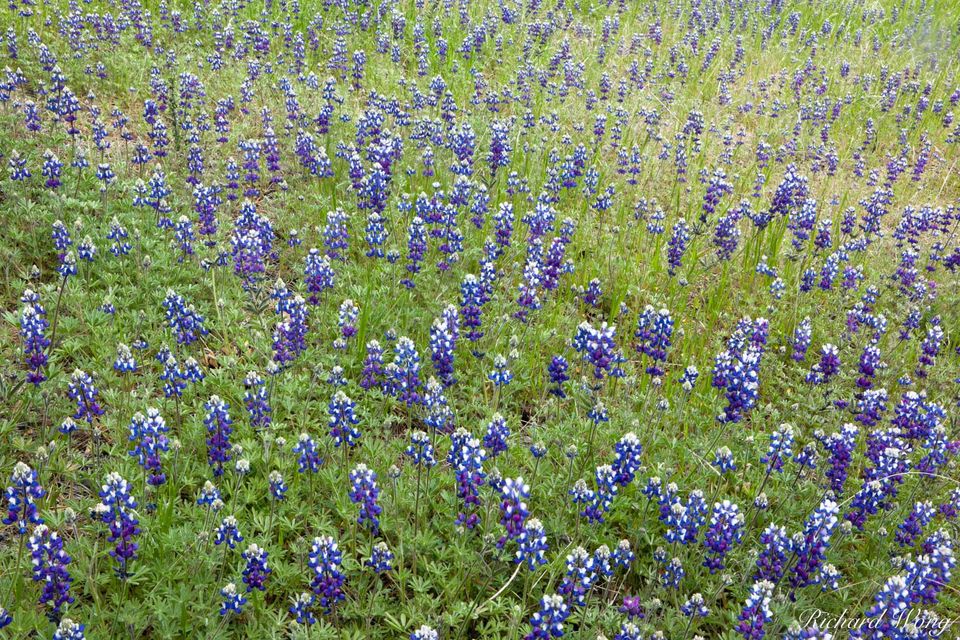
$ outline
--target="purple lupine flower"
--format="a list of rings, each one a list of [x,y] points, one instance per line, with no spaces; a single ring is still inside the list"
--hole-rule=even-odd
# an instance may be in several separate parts
[[[269,428],[272,421],[272,411],[265,383],[261,376],[256,371],[249,371],[244,380],[244,386],[246,390],[244,397],[244,401],[249,414],[251,427],[256,431]]]
[[[671,236],[668,242],[668,250],[667,254],[668,268],[668,275],[674,276],[677,270],[681,268],[684,255],[687,249],[690,240],[689,227],[684,219],[680,218],[673,228]]]
[[[338,390],[331,399],[328,405],[329,418],[328,423],[330,436],[333,438],[335,447],[339,447],[344,443],[351,448],[356,446],[361,434],[355,427],[360,422],[354,411],[355,404],[342,390]]]
[[[61,184],[60,178],[62,171],[64,165],[52,150],[46,149],[43,155],[44,160],[41,173],[43,177],[47,178],[45,185],[48,189],[57,189]]]
[[[352,486],[349,496],[351,501],[360,506],[360,512],[356,522],[362,526],[366,523],[375,536],[379,531],[379,516],[383,509],[377,503],[380,491],[376,483],[377,477],[376,473],[361,462],[349,474]]]
[[[162,470],[160,454],[169,450],[169,442],[166,434],[169,430],[164,420],[157,409],[148,407],[146,416],[139,412],[134,415],[129,426],[129,441],[135,443],[129,454],[137,459],[139,464],[149,476],[146,482],[152,486],[158,486],[166,483],[166,476]]]
[[[246,562],[246,565],[243,571],[243,582],[247,585],[246,590],[248,592],[255,590],[265,591],[265,582],[267,578],[272,571],[267,562],[268,552],[254,543],[251,543],[241,555]]]
[[[500,522],[507,532],[497,541],[497,547],[502,549],[508,541],[517,539],[521,535],[525,521],[530,516],[525,500],[529,498],[529,485],[525,484],[522,477],[515,478],[507,478],[500,487],[501,499],[500,507],[501,515]]]
[[[825,499],[806,520],[804,531],[796,537],[793,544],[796,561],[791,569],[789,581],[794,590],[808,585],[821,583],[821,577],[820,573],[825,559],[825,551],[829,547],[830,540],[838,522],[839,509],[836,503],[829,499]]]
[[[23,306],[20,317],[20,335],[23,346],[24,359],[28,370],[26,380],[36,386],[47,379],[44,370],[48,359],[46,350],[52,342],[46,337],[46,331],[49,325],[44,307],[40,303],[39,295],[27,288],[21,298]]]
[[[338,324],[343,342],[341,348],[345,348],[345,341],[355,336],[357,332],[357,324],[360,314],[360,307],[351,299],[346,299],[340,306],[338,312]]]
[[[175,293],[172,289],[168,289],[165,298],[162,303],[166,313],[167,326],[174,334],[179,345],[189,345],[209,332],[204,326],[205,318],[198,313],[192,304],[187,304],[183,297]]]
[[[558,590],[559,594],[565,596],[566,601],[575,606],[583,607],[586,603],[586,597],[597,581],[597,576],[594,557],[583,548],[578,546],[567,555],[566,562],[566,574]]]
[[[736,627],[737,632],[746,640],[760,640],[766,636],[765,625],[772,620],[772,613],[769,606],[774,586],[771,582],[764,580],[756,582],[752,585],[744,606],[738,618],[739,622]]]
[[[366,354],[361,375],[360,387],[366,390],[382,386],[385,380],[384,361],[384,351],[378,340],[372,340],[366,343]]]
[[[327,213],[327,221],[322,231],[327,257],[333,260],[346,260],[345,252],[349,250],[349,233],[347,225],[349,218],[346,212],[339,208],[335,210]]]
[[[913,545],[917,537],[922,534],[923,528],[927,526],[935,516],[937,512],[930,501],[917,501],[911,511],[903,522],[898,525],[898,529],[895,535],[895,540],[900,547],[909,547]]]
[[[757,559],[756,564],[757,568],[752,577],[756,581],[766,580],[776,584],[781,580],[789,560],[792,549],[792,542],[784,528],[771,523],[760,535],[760,543],[764,546]]]
[[[308,316],[309,312],[305,301],[300,295],[292,295],[288,293],[278,296],[276,312],[280,319],[274,328],[273,339],[274,361],[282,368],[288,366],[306,350],[306,337],[309,329],[308,324]]]
[[[59,617],[61,608],[65,604],[73,603],[74,599],[70,594],[70,586],[73,581],[66,566],[71,562],[71,557],[63,550],[63,538],[43,524],[39,524],[35,528],[27,543],[31,553],[34,581],[43,583],[39,601],[41,605],[49,604],[52,608],[50,613],[55,618]]]
[[[887,411],[888,391],[882,389],[868,389],[857,399],[856,404],[857,414],[854,418],[866,426],[875,426],[882,418],[882,414]]]
[[[807,382],[818,385],[826,383],[839,372],[840,368],[839,349],[830,343],[822,345],[821,350],[820,361],[812,367],[806,378]]]
[[[583,360],[593,367],[593,377],[599,385],[606,376],[613,377],[623,377],[625,374],[621,366],[625,359],[615,342],[616,332],[616,327],[603,322],[599,328],[595,328],[588,322],[584,321],[578,326],[577,331],[572,341],[572,346],[581,356]]]
[[[784,464],[793,455],[792,448],[795,438],[793,428],[787,424],[783,424],[776,430],[771,432],[769,446],[767,452],[762,456],[760,460],[766,467],[766,472],[768,475],[773,472],[782,473]]]
[[[639,341],[636,348],[638,353],[649,356],[652,362],[646,369],[646,373],[655,377],[663,376],[665,372],[661,363],[666,362],[667,352],[671,345],[674,322],[668,309],[655,310],[650,304],[643,311],[638,318],[638,327],[634,335]]]
[[[821,439],[822,444],[829,454],[825,475],[830,481],[830,488],[838,498],[842,495],[853,453],[856,447],[859,430],[856,426],[850,423],[845,423],[840,431]]]
[[[243,607],[247,602],[247,598],[237,591],[235,583],[231,582],[223,587],[220,592],[222,599],[220,611],[220,616],[226,616],[232,613],[238,615],[242,612]]]
[[[309,472],[316,473],[322,464],[323,460],[319,453],[315,441],[306,433],[301,433],[292,449],[293,453],[298,455],[298,471],[301,473]]]
[[[792,343],[793,351],[790,357],[795,361],[800,362],[805,360],[807,350],[809,349],[812,338],[812,323],[809,317],[805,317],[799,324],[795,330]]]
[[[231,460],[231,449],[230,436],[232,432],[232,421],[229,415],[229,404],[224,401],[217,395],[213,395],[205,404],[207,414],[204,421],[209,437],[206,442],[208,451],[208,463],[213,469],[214,477],[220,477],[224,471],[224,464]]]
[[[394,361],[387,370],[388,378],[388,387],[391,392],[399,401],[405,403],[408,408],[421,403],[422,399],[421,392],[422,384],[420,378],[420,357],[412,340],[405,336],[400,336],[394,348]]]
[[[726,555],[733,546],[742,542],[744,518],[738,506],[726,500],[714,504],[713,511],[710,520],[709,527],[705,534],[703,544],[708,553],[703,564],[713,574],[725,568],[724,562]]]
[[[37,472],[22,462],[16,462],[11,477],[11,483],[6,489],[5,494],[7,505],[7,514],[2,523],[9,525],[15,524],[21,537],[26,534],[28,524],[38,525],[44,523],[38,513],[36,501],[43,497],[46,493],[39,483]]]
[[[563,385],[570,379],[567,373],[569,365],[566,359],[561,355],[554,355],[547,368],[550,383],[549,392],[558,398],[563,399],[567,397]]]
[[[106,479],[99,494],[102,500],[99,510],[103,522],[108,525],[110,532],[108,541],[116,545],[109,553],[117,563],[116,572],[121,581],[128,577],[129,562],[137,558],[138,544],[133,540],[140,533],[139,522],[136,515],[137,503],[130,492],[130,484],[116,472],[111,472]]]
[[[68,386],[68,395],[76,404],[76,410],[73,416],[74,420],[84,420],[90,424],[98,417],[103,415],[104,411],[98,400],[99,393],[91,376],[80,369],[76,369],[71,376]]]
[[[239,530],[237,521],[235,517],[231,515],[223,518],[220,525],[215,530],[214,544],[218,546],[225,543],[230,549],[235,549],[236,545],[244,539]]]
[[[511,432],[505,418],[501,414],[495,413],[488,425],[482,442],[491,457],[495,458],[508,450],[508,442]]]
[[[431,359],[438,377],[445,387],[450,386],[456,382],[454,375],[454,353],[459,332],[459,314],[455,306],[449,305],[444,310],[441,317],[436,319],[430,329],[430,341]]]
[[[314,248],[308,252],[304,273],[304,281],[310,295],[308,299],[311,304],[315,305],[319,304],[322,294],[327,290],[332,289],[335,283],[335,274],[327,257],[322,254],[319,250]]]
[[[330,536],[314,537],[309,555],[308,565],[312,570],[311,588],[313,592],[319,599],[319,603],[324,613],[329,615],[337,604],[346,598],[342,587],[346,577],[341,571],[342,554],[336,541]]]
[[[481,442],[460,426],[451,436],[451,446],[446,459],[454,471],[457,487],[457,497],[463,501],[463,510],[457,515],[456,525],[472,529],[479,523],[480,516],[476,511],[481,503],[479,491],[485,480],[486,475],[483,470],[483,463],[486,458],[486,452],[481,447]]]

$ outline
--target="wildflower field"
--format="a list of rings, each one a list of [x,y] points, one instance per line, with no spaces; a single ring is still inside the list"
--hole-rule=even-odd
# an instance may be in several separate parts
[[[960,28],[960,5],[947,0],[9,0],[0,11],[0,414],[0,639],[242,638],[463,640],[960,639],[960,590],[954,578],[960,531]]]

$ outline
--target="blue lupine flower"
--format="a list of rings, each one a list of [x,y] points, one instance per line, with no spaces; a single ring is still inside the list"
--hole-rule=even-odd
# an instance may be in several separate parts
[[[328,423],[330,436],[333,438],[335,447],[339,447],[344,443],[351,448],[356,446],[361,434],[354,426],[359,423],[359,419],[354,412],[355,404],[342,390],[338,390],[332,398],[328,406],[329,419]]]
[[[167,326],[173,331],[178,343],[184,345],[189,345],[209,332],[204,326],[205,318],[198,313],[192,305],[187,304],[183,297],[175,293],[172,289],[168,289],[163,305],[166,313]]]
[[[638,327],[634,335],[639,341],[636,348],[638,353],[646,355],[653,361],[646,369],[647,374],[654,376],[663,376],[665,372],[661,363],[666,361],[668,349],[671,345],[671,340],[674,322],[669,311],[665,309],[656,311],[652,306],[648,305],[638,318]]]
[[[493,370],[486,376],[498,387],[510,384],[513,378],[513,374],[509,369],[509,364],[506,358],[502,355],[498,354],[494,359]]]
[[[75,602],[70,593],[71,577],[66,567],[71,561],[70,556],[63,550],[63,538],[43,524],[38,524],[28,540],[28,548],[31,552],[34,581],[43,583],[39,601],[41,605],[50,604],[52,616],[59,617],[62,605]]]
[[[262,548],[255,544],[250,544],[245,551],[241,554],[246,563],[243,573],[243,581],[247,586],[245,591],[250,592],[256,589],[261,591],[265,591],[265,582],[268,576],[273,571],[268,566],[267,561],[268,553]]]
[[[272,423],[272,411],[265,383],[257,372],[249,371],[244,380],[244,386],[246,390],[244,397],[245,404],[249,414],[251,427],[255,430],[267,429]]]
[[[689,618],[698,617],[703,618],[709,616],[709,609],[706,605],[703,596],[699,593],[694,593],[681,607],[681,613]]]
[[[311,249],[306,258],[306,263],[304,271],[304,282],[310,295],[308,299],[311,304],[315,305],[319,304],[322,294],[333,287],[335,283],[335,274],[326,256],[322,255],[318,249]]]
[[[838,373],[840,369],[839,351],[837,347],[831,344],[824,344],[821,349],[820,361],[813,366],[806,379],[809,382],[817,385],[826,383]]]
[[[38,513],[36,501],[43,497],[46,493],[39,483],[37,472],[22,462],[16,462],[11,477],[11,484],[6,488],[5,495],[7,503],[7,516],[3,519],[3,523],[8,525],[15,524],[20,535],[25,535],[28,529],[28,524],[38,525],[44,523]]]
[[[615,343],[616,327],[603,322],[599,329],[595,328],[588,322],[584,321],[578,327],[572,342],[572,346],[581,356],[583,360],[593,367],[593,375],[598,384],[607,376],[614,377],[623,377],[625,374],[620,365],[626,360]]]
[[[169,442],[166,434],[169,430],[164,420],[156,408],[148,408],[146,416],[139,412],[134,415],[129,426],[129,441],[135,444],[129,455],[135,457],[140,465],[149,476],[146,482],[152,486],[158,486],[165,483],[166,477],[162,470],[160,454],[169,450]]]
[[[454,470],[457,486],[457,497],[463,501],[463,510],[457,516],[456,523],[472,530],[479,522],[480,517],[476,510],[481,504],[479,489],[483,485],[486,475],[483,470],[483,462],[486,458],[486,452],[481,447],[481,442],[460,426],[451,436],[451,446],[446,459]]]
[[[412,458],[413,464],[430,468],[436,465],[435,452],[429,436],[424,431],[415,431],[411,436],[411,442],[405,451],[406,455]]]
[[[713,512],[711,516],[709,527],[704,537],[703,545],[707,551],[707,556],[703,564],[713,574],[725,568],[724,561],[727,554],[733,546],[742,542],[744,518],[737,505],[726,500],[714,504]]]
[[[204,484],[198,494],[198,497],[196,502],[198,506],[212,506],[217,501],[221,499],[221,495],[219,490],[212,482],[208,480]]]
[[[395,355],[392,367],[388,369],[388,384],[392,395],[396,396],[399,401],[405,403],[408,408],[421,402],[420,358],[412,340],[405,336],[401,336],[397,341],[394,350]]]
[[[422,625],[420,628],[411,633],[408,640],[439,640],[439,635],[437,631],[426,625]]]
[[[349,496],[352,503],[360,505],[360,512],[356,522],[362,526],[366,523],[375,536],[379,530],[379,516],[383,509],[377,503],[380,491],[376,483],[377,474],[363,463],[357,465],[349,474],[352,486]]]
[[[129,373],[137,371],[137,364],[129,346],[123,343],[118,343],[117,348],[117,357],[113,365],[114,370],[120,373]]]
[[[564,383],[570,379],[567,373],[569,365],[566,359],[561,355],[557,355],[552,358],[548,368],[548,374],[550,383],[549,392],[559,398],[562,399],[566,398],[566,393],[563,387]]]
[[[84,420],[91,424],[98,417],[105,413],[98,401],[99,393],[90,375],[80,369],[76,369],[71,376],[68,388],[68,395],[76,404],[76,410],[73,416],[74,420]]]
[[[308,592],[302,592],[293,599],[293,603],[289,608],[289,612],[296,617],[296,621],[300,624],[311,625],[316,623],[316,618],[311,611],[316,599],[312,593]]]
[[[820,574],[825,558],[825,553],[830,545],[830,540],[838,522],[839,509],[836,503],[829,499],[825,499],[807,519],[803,533],[793,542],[793,550],[796,556],[796,560],[791,570],[790,583],[795,589],[822,582]]]
[[[39,295],[27,288],[20,300],[24,305],[20,317],[20,334],[23,345],[24,358],[28,369],[26,380],[36,386],[47,379],[43,370],[47,363],[48,357],[46,351],[50,345],[50,341],[46,336],[46,331],[49,325],[44,307],[40,304]]]
[[[381,541],[373,546],[370,557],[365,561],[364,565],[370,567],[375,573],[380,574],[392,570],[392,562],[394,558],[393,554],[389,549],[386,543]]]
[[[738,618],[739,622],[736,629],[746,640],[761,640],[765,635],[765,626],[772,618],[772,613],[769,606],[774,586],[771,582],[764,580],[755,582],[751,587],[750,593]]]
[[[231,613],[239,615],[242,611],[243,607],[247,602],[247,598],[241,594],[237,592],[235,583],[230,582],[221,589],[222,602],[220,610],[220,615],[225,616]]]
[[[737,469],[732,453],[729,448],[724,446],[717,449],[714,459],[713,464],[721,473],[725,473],[729,471],[733,471]]]
[[[501,414],[496,413],[488,424],[486,432],[483,438],[483,445],[487,450],[491,457],[496,457],[507,450],[508,446],[507,442],[511,434],[505,418]]]
[[[298,471],[301,473],[307,472],[316,473],[319,469],[323,461],[318,451],[315,441],[306,433],[301,433],[296,444],[294,445],[292,450],[294,454],[298,454]]]
[[[53,636],[53,640],[85,640],[85,625],[77,623],[69,618],[63,618],[60,622]]]
[[[214,545],[220,545],[226,543],[230,549],[234,549],[238,543],[243,541],[243,537],[240,532],[238,526],[238,522],[234,516],[230,515],[223,518],[220,524],[215,530]]]
[[[507,478],[500,489],[501,497],[500,509],[501,513],[500,523],[506,530],[506,534],[500,537],[497,543],[498,548],[503,548],[507,541],[516,539],[520,536],[524,523],[529,516],[529,512],[525,500],[529,498],[529,486],[524,482],[522,476],[515,479]]]
[[[280,472],[276,470],[270,472],[268,479],[269,481],[269,490],[272,498],[277,501],[281,501],[284,500],[286,492],[288,489]]]
[[[110,472],[99,494],[102,500],[100,512],[103,522],[109,526],[110,534],[108,541],[116,544],[109,554],[117,561],[116,573],[122,581],[128,576],[128,564],[137,557],[138,544],[133,540],[140,533],[139,522],[136,516],[137,501],[131,496],[129,483],[116,472]]]
[[[345,577],[341,570],[342,556],[336,541],[330,536],[314,537],[309,556],[308,565],[313,571],[313,576],[311,580],[311,588],[319,599],[319,603],[324,613],[329,615],[337,604],[346,598],[343,589]]]
[[[213,469],[214,477],[220,477],[224,471],[224,464],[231,460],[230,450],[231,450],[230,436],[232,432],[232,421],[229,415],[229,404],[224,401],[217,395],[213,395],[205,405],[207,412],[204,422],[209,435],[207,440],[208,458],[208,463]]]
[[[770,436],[770,442],[768,450],[760,459],[761,463],[765,464],[767,474],[773,472],[782,473],[784,464],[793,455],[792,448],[794,441],[794,432],[792,427],[787,424],[782,424],[778,429],[772,432]]]
[[[518,548],[514,558],[517,564],[526,563],[529,571],[533,571],[538,566],[547,563],[545,553],[548,549],[546,534],[543,525],[539,519],[533,518],[526,521],[523,525],[523,529],[517,537]]]
[[[562,637],[564,633],[564,623],[571,613],[567,604],[560,595],[545,595],[541,600],[539,610],[530,618],[531,632],[525,636],[523,640],[547,640]]]

